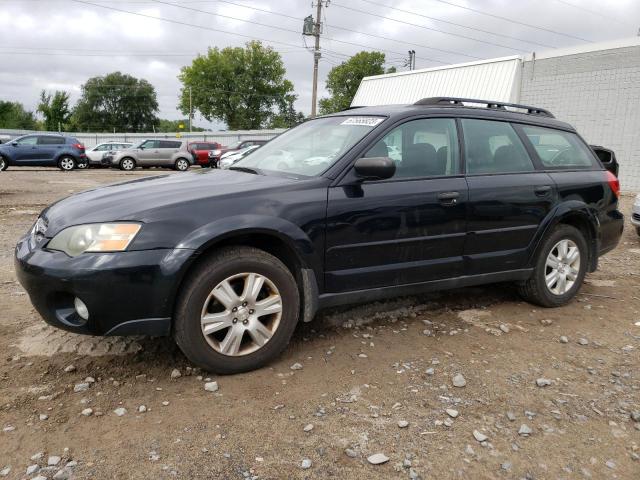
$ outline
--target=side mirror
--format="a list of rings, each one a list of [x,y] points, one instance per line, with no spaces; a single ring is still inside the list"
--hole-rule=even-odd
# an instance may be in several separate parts
[[[592,145],[590,146],[594,152],[598,157],[605,169],[618,176],[619,169],[619,165],[616,159],[615,153],[611,150],[601,146],[597,146]]]
[[[390,178],[395,174],[396,168],[394,161],[388,157],[363,157],[358,159],[357,159],[354,165],[354,170],[357,176],[362,178],[364,180],[382,180]]]
[[[14,146],[18,146],[18,143],[16,142],[12,142],[11,145]]]

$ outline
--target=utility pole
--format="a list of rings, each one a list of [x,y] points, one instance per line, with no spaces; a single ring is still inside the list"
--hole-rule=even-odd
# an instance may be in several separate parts
[[[192,105],[192,88],[190,85],[189,90],[189,130],[191,134],[192,132],[192,118],[193,114]]]
[[[324,0],[317,0],[317,8],[315,22],[313,26],[313,36],[315,37],[314,54],[312,97],[311,116],[312,118],[316,116],[317,100],[318,69],[319,61],[321,57],[320,48],[320,40],[322,25],[321,19],[323,3]],[[327,0],[327,8],[328,6],[329,0]]]

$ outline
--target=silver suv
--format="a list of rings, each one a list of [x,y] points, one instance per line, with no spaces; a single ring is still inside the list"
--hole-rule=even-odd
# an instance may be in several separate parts
[[[188,141],[149,139],[143,141],[135,147],[105,155],[102,160],[103,164],[129,171],[139,166],[145,168],[154,166],[161,167],[173,168],[180,171],[186,171],[194,162],[193,154],[188,149]]]

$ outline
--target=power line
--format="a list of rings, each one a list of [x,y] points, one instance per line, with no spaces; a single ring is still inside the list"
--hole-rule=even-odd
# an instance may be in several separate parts
[[[600,12],[593,10],[562,0],[555,0],[558,2],[571,7],[590,13],[599,17],[606,18],[620,23],[625,25],[634,27],[636,26],[630,23],[611,16],[608,16]]]
[[[470,58],[481,59],[481,57],[478,57],[457,51],[442,49],[422,44],[418,44],[402,40],[395,39],[388,37],[369,33],[361,31],[329,24],[327,23],[325,17],[325,27],[330,27],[330,28],[347,32],[354,33],[371,37],[399,43],[406,45],[415,46],[445,53],[463,56]],[[286,14],[283,13],[246,5],[226,0],[211,0],[219,3],[223,3],[265,13],[295,20],[299,22],[301,19],[295,16]]]
[[[363,2],[378,6],[389,8],[389,9],[425,18],[431,20],[439,22],[488,34],[535,45],[551,48],[556,48],[556,47],[538,42],[512,36],[501,34],[494,31],[490,31],[464,25],[446,20],[440,19],[422,14],[415,11],[406,10],[370,0],[361,0]]]
[[[287,28],[258,22],[230,16],[186,6],[160,0],[151,0],[156,3],[199,13],[202,13],[217,17],[225,18],[274,29],[297,34],[298,36],[300,34],[299,30],[295,30]],[[328,40],[335,42],[359,47],[368,49],[372,46],[333,38],[325,37]],[[439,60],[426,57],[418,57],[424,60],[443,64],[446,63]],[[401,55],[401,53],[395,51],[383,49],[375,49],[379,51]]]
[[[505,21],[527,27],[566,37],[575,39],[591,43],[592,41],[584,38],[553,30],[542,27],[540,27],[505,17],[493,14],[469,7],[461,5],[456,4],[445,0],[432,0],[440,3],[452,6],[477,13],[482,15],[487,16]]]
[[[267,43],[271,43],[288,46],[289,47],[299,48],[301,46],[290,43],[277,40],[267,39],[225,30],[193,24],[177,20],[145,14],[140,12],[134,12],[116,7],[98,4],[84,0],[69,0],[74,2],[104,9],[114,11],[165,22],[199,29],[209,31],[237,36],[253,40],[261,41]],[[442,61],[432,60],[438,63],[443,63]]]
[[[469,40],[503,48],[514,51],[524,52],[525,50],[516,48],[506,45],[480,39],[460,34],[453,33],[430,27],[397,19],[383,15],[363,10],[332,2],[332,6],[341,8],[363,14],[396,22],[398,23],[412,26],[431,31],[462,38]]]

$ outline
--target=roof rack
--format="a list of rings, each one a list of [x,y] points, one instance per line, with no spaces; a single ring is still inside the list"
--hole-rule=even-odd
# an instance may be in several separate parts
[[[483,105],[489,109],[507,110],[508,107],[526,110],[526,114],[539,115],[552,118],[555,118],[551,112],[545,109],[526,105],[508,103],[476,99],[472,99],[452,97],[431,97],[429,98],[424,98],[414,103],[414,105],[431,106],[466,106],[465,103],[473,103]]]

